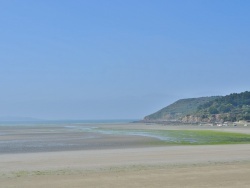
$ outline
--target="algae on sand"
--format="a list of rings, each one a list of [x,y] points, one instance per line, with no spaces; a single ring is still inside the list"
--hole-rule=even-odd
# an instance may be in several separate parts
[[[108,129],[96,129],[96,132],[98,132],[102,134],[108,134],[141,136],[149,137],[154,138],[158,140],[159,141],[155,143],[166,145],[204,145],[225,144],[237,144],[250,143],[250,135],[248,134],[236,133],[217,131],[211,130],[130,130],[122,129],[124,130]]]

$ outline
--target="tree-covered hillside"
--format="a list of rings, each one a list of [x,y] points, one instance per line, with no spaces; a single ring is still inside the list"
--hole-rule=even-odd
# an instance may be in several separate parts
[[[234,93],[226,96],[220,97],[205,97],[197,98],[183,99],[179,100],[172,104],[152,114],[145,117],[144,120],[147,121],[179,121],[187,123],[208,122],[212,123],[219,122],[223,122],[230,121],[228,122],[242,121],[240,120],[246,121],[250,121],[250,91],[239,93]]]
[[[200,105],[197,111],[194,115],[200,117],[204,119],[217,115],[218,116],[219,114],[219,119],[225,121],[231,121],[250,120],[250,92],[246,91],[247,92],[238,93],[240,94],[235,93],[222,97],[216,99]]]
[[[179,119],[186,115],[191,114],[197,111],[198,106],[202,105],[210,101],[212,101],[220,97],[201,97],[199,98],[181,99],[170,105],[152,114],[145,117],[144,120],[181,120]]]

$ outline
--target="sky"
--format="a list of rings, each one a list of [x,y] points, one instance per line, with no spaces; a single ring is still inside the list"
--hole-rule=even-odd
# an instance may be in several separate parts
[[[84,119],[140,119],[182,98],[188,98],[217,95],[225,95],[250,90],[250,10],[250,0],[238,0],[149,0],[52,0],[0,0],[0,117],[32,117],[42,119]]]

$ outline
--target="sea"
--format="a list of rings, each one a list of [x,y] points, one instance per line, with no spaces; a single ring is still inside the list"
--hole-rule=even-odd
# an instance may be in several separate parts
[[[0,126],[39,126],[58,125],[65,125],[65,124],[69,125],[78,124],[76,125],[83,124],[112,124],[129,123],[138,121],[138,119],[106,119],[104,120],[45,120],[27,121],[0,121]]]

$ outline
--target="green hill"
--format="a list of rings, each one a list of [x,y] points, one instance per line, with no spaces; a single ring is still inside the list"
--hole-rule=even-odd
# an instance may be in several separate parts
[[[172,104],[152,114],[145,117],[144,120],[147,121],[179,121],[187,123],[207,122],[212,123],[219,122],[223,122],[230,121],[228,122],[243,121],[250,121],[250,91],[239,93],[234,93],[229,95],[218,97],[220,96],[183,99],[179,100]]]
[[[240,94],[235,93],[213,100],[199,106],[193,116],[199,117],[202,121],[206,121],[210,120],[210,123],[214,118],[214,121],[231,121],[231,122],[244,120],[245,121],[250,121],[250,92],[246,91],[247,92],[238,93]]]
[[[198,107],[208,102],[216,99],[220,97],[205,97],[195,98],[183,99],[179,100],[172,104],[152,114],[145,117],[144,120],[164,120],[168,121],[175,120],[181,120],[181,118],[189,114],[196,112]]]

